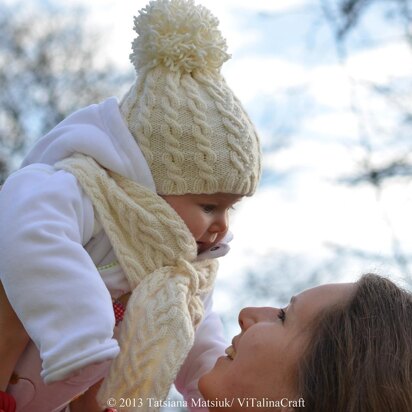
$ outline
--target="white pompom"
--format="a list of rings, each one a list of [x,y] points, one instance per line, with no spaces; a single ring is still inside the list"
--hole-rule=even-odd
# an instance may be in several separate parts
[[[135,17],[134,28],[138,35],[133,42],[133,53],[129,56],[137,71],[143,68],[151,68],[161,64],[173,71],[191,72],[195,69],[201,68],[207,70],[219,70],[223,63],[231,57],[226,53],[227,47],[226,42],[218,29],[218,19],[212,15],[210,11],[202,6],[194,4],[193,0],[155,0],[139,12],[139,16]]]

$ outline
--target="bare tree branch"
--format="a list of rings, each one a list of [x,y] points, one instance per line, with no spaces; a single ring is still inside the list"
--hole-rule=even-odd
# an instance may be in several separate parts
[[[94,32],[85,26],[85,12],[80,9],[70,8],[52,8],[42,3],[33,8],[25,4],[11,5],[0,4],[0,80],[0,152],[9,159],[20,157],[35,140],[44,134],[76,109],[123,92],[126,83],[130,83],[132,74],[121,73],[107,62],[103,67],[99,61],[104,39],[100,33]]]

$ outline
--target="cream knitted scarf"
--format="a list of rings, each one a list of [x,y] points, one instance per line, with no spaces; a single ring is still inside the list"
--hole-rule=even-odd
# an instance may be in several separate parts
[[[202,296],[212,290],[218,263],[214,260],[193,263],[198,253],[195,240],[180,217],[162,198],[140,185],[115,173],[105,170],[91,158],[83,155],[76,155],[58,163],[56,167],[70,172],[76,177],[91,200],[120,264],[126,275],[132,291],[125,317],[121,325],[119,343],[121,350],[119,355],[112,363],[109,374],[102,386],[98,395],[99,404],[105,409],[108,398],[130,398],[132,406],[121,410],[131,411],[140,410],[154,411],[158,409],[147,402],[148,398],[158,401],[164,400],[194,340],[194,330],[203,317]]]

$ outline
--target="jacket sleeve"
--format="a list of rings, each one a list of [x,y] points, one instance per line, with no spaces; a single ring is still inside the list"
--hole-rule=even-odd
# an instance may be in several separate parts
[[[56,171],[48,165],[35,164],[19,170],[7,180],[0,193],[0,276],[11,304],[40,352],[42,363],[42,377],[46,383],[62,380],[76,371],[90,364],[112,359],[118,354],[119,348],[113,337],[114,319],[111,297],[92,260],[83,247],[93,231],[93,207],[79,186],[74,176],[64,171]]]
[[[219,317],[212,309],[213,302],[212,299],[212,294],[209,294],[204,301],[205,313],[204,319],[196,331],[194,344],[177,376],[175,383],[176,388],[183,396],[190,411],[207,412],[208,409],[201,407],[202,403],[198,399],[203,399],[198,389],[198,382],[199,378],[214,366],[218,357],[225,355],[224,351],[228,345],[224,337],[223,326]]]

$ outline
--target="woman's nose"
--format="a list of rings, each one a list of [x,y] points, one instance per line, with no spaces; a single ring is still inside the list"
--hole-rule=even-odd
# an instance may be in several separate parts
[[[239,324],[242,330],[245,330],[256,323],[263,321],[267,321],[276,320],[279,309],[271,307],[248,307],[241,310],[239,314]]]

